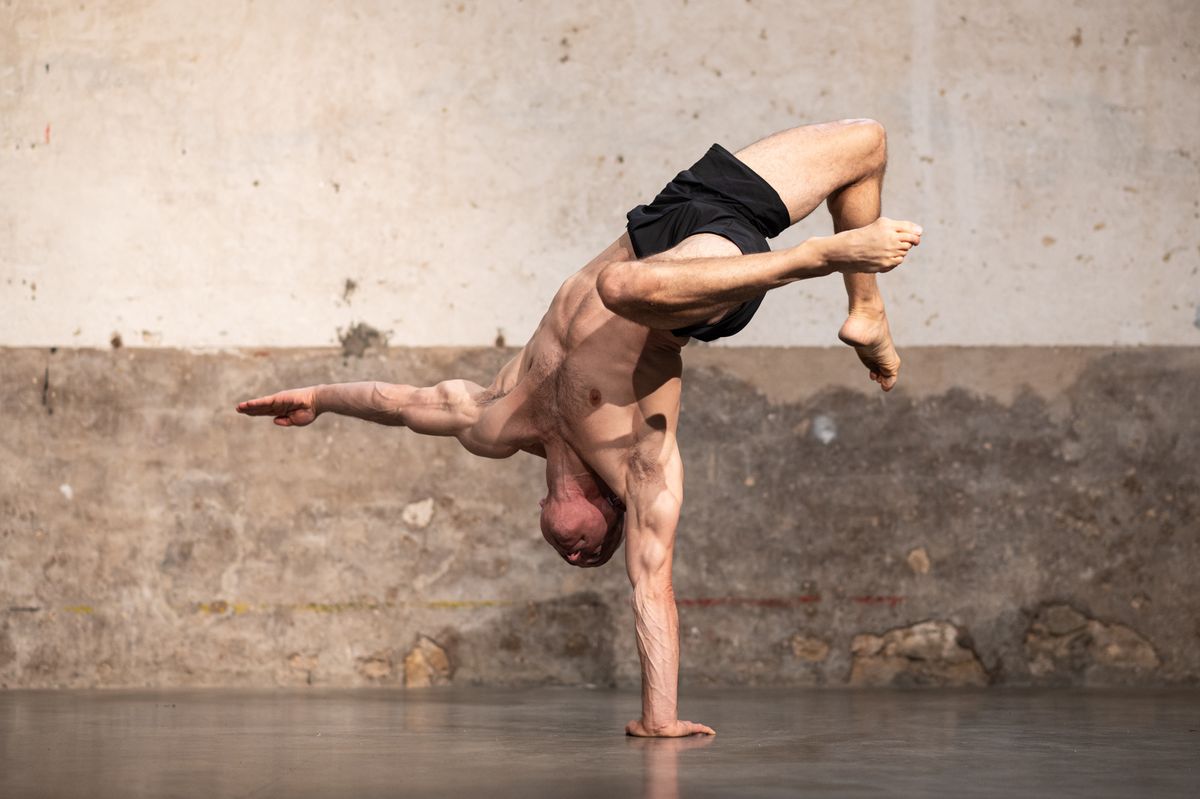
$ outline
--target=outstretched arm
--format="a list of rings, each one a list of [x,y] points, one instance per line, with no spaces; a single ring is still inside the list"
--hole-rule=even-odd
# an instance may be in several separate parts
[[[671,577],[673,546],[682,497],[682,469],[677,452],[660,479],[640,479],[626,491],[626,560],[633,591],[632,603],[642,675],[642,717],[627,724],[626,734],[642,737],[680,737],[698,733],[715,734],[714,730],[706,725],[680,720],[677,714],[677,690],[679,659],[678,618]]]
[[[322,385],[284,391],[240,403],[236,411],[248,415],[274,417],[275,424],[283,426],[306,426],[323,413],[335,413],[392,426],[404,426],[422,435],[455,436],[470,452],[487,457],[507,457],[516,452],[513,448],[481,436],[477,428],[483,409],[477,399],[487,391],[477,384],[464,380],[448,380],[431,387],[424,388],[373,381]]]

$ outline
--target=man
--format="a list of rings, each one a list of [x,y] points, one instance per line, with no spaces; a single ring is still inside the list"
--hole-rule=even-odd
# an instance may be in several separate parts
[[[900,366],[873,273],[893,270],[920,241],[921,227],[880,217],[880,191],[887,157],[883,126],[869,119],[792,128],[768,137],[733,155],[716,144],[691,169],[680,173],[652,202],[629,211],[627,232],[562,285],[529,342],[487,386],[454,379],[426,388],[372,382],[326,385],[286,391],[237,405],[239,413],[271,416],[281,426],[304,426],[329,411],[432,435],[455,436],[472,454],[504,459],[521,450],[546,458],[547,496],[542,502],[541,527],[545,539],[571,564],[588,568],[606,563],[624,538],[642,675],[642,715],[625,728],[630,735],[672,737],[715,731],[677,717],[678,624],[671,580],[673,542],[683,496],[683,467],[675,439],[680,405],[681,349],[690,337],[711,340],[736,333],[748,323],[766,291],[800,280],[841,272],[849,298],[849,314],[839,333],[885,392],[895,385]],[[813,211],[824,200],[833,218],[836,235],[810,239],[791,249],[771,252],[766,241]]]

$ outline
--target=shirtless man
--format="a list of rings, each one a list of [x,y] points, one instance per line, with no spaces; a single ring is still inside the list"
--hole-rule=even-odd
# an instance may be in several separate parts
[[[681,384],[681,350],[691,337],[710,340],[738,332],[749,321],[765,292],[799,280],[842,273],[849,298],[849,316],[837,335],[855,350],[873,380],[886,392],[896,384],[899,364],[874,274],[896,268],[921,238],[919,225],[880,217],[880,192],[887,155],[883,126],[869,119],[792,128],[759,141],[733,155],[716,145],[690,169],[680,173],[651,204],[629,211],[627,231],[561,286],[531,339],[486,387],[459,378],[426,388],[370,382],[325,385],[289,390],[238,404],[239,413],[272,416],[278,426],[308,426],[322,413],[339,413],[428,435],[455,436],[472,454],[505,459],[522,450],[546,459],[547,497],[542,501],[541,530],[548,543],[572,566],[591,567],[607,563],[624,538],[642,677],[642,715],[625,729],[634,736],[676,737],[715,731],[677,717],[678,623],[671,578],[673,544],[683,496],[683,467],[676,440]],[[792,248],[771,252],[765,241],[812,212],[824,200],[832,216],[836,235],[812,238]]]

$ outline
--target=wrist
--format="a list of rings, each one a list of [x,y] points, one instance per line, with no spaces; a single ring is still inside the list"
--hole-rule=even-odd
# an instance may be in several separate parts
[[[658,734],[666,732],[672,729],[679,722],[675,713],[668,718],[664,716],[649,716],[643,713],[641,720],[642,727],[648,732],[654,734]]]
[[[848,313],[849,317],[857,317],[866,318],[875,321],[882,320],[886,315],[884,304],[881,297],[875,297],[877,298],[867,299],[852,298],[849,304]]]
[[[324,404],[322,394],[327,391],[328,386],[322,384],[312,387],[311,400],[312,410],[315,418],[320,416],[324,409]]]
[[[831,237],[813,237],[806,240],[796,248],[805,250],[805,261],[810,265],[806,276],[825,276],[839,271],[832,256]]]

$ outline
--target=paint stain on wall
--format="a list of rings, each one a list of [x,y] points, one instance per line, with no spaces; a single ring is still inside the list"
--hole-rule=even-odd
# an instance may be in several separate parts
[[[386,334],[365,323],[356,323],[344,332],[339,328],[337,332],[344,357],[362,357],[369,348],[386,349],[388,341]]]

